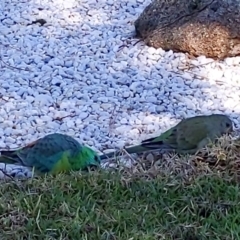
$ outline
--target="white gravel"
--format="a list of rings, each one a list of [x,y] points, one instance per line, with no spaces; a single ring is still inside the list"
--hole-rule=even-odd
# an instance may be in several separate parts
[[[0,4],[0,65],[0,148],[15,148],[26,144],[49,133],[59,132],[68,134],[100,151],[137,143],[142,139],[156,135],[167,129],[182,118],[199,114],[222,113],[229,114],[238,127],[240,107],[239,101],[240,95],[240,57],[232,58],[219,62],[201,57],[194,60],[189,59],[183,54],[173,54],[172,51],[166,52],[160,49],[156,50],[146,46],[141,42],[134,45],[138,39],[129,38],[134,34],[134,22],[150,1],[134,0],[83,0],[79,1],[71,0],[21,0],[2,0]],[[47,22],[43,27],[38,24],[27,25],[40,18],[44,18]]]
[[[30,178],[34,176],[34,175],[31,171],[31,170],[26,167],[13,165],[14,164],[6,164],[0,163],[0,179],[14,179]]]

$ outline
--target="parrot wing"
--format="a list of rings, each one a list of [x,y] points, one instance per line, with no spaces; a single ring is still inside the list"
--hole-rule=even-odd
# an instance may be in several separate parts
[[[208,138],[208,133],[209,135],[208,129],[205,123],[204,122],[196,121],[186,121],[181,124],[180,124],[178,128],[177,139],[177,148],[179,151],[184,150],[193,150],[198,148],[198,145],[203,139]]]

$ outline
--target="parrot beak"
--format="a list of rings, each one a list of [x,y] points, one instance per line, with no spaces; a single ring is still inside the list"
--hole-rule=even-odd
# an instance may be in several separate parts
[[[229,127],[228,132],[230,133],[234,131],[233,128],[235,128],[236,130],[237,127],[235,122],[233,122],[233,124]]]
[[[228,128],[227,133],[227,135],[231,135],[229,134],[233,133],[233,127],[229,127],[231,128]]]

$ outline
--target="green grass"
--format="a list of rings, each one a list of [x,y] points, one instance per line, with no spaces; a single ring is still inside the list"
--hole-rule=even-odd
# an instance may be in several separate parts
[[[116,239],[127,240],[137,240],[176,239],[187,240],[218,239],[240,239],[240,191],[237,181],[228,180],[214,174],[198,177],[191,181],[185,182],[159,176],[147,181],[140,177],[125,178],[124,175],[107,173],[103,171],[83,175],[79,174],[51,176],[23,181],[17,184],[13,182],[2,183],[0,189],[0,239],[53,239],[112,240]]]

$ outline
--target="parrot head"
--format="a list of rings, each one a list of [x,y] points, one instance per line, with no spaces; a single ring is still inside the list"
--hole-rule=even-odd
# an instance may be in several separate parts
[[[221,126],[222,134],[228,134],[232,132],[233,132],[233,123],[228,117],[223,115],[221,121]]]
[[[99,156],[95,151],[90,148],[86,147],[83,147],[81,153],[81,159],[84,159],[84,165],[86,166],[85,168],[95,169],[96,168],[100,166],[100,161],[101,161]]]

